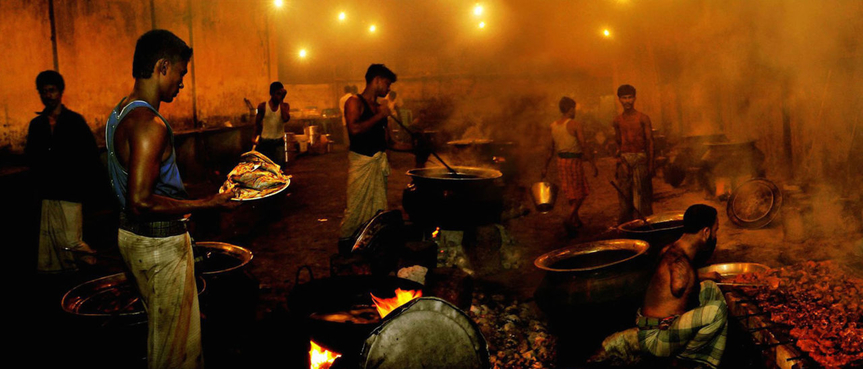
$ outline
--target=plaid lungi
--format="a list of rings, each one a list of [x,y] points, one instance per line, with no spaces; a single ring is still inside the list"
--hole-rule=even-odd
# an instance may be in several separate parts
[[[681,359],[695,361],[715,368],[718,366],[726,345],[727,323],[727,307],[723,294],[714,281],[702,281],[699,297],[699,307],[671,319],[659,319],[643,317],[639,312],[637,320],[638,330],[638,340],[642,351],[658,357],[666,357],[675,356]]]
[[[589,193],[589,185],[584,172],[581,158],[564,158],[557,156],[557,163],[562,190],[567,199],[571,201],[576,200],[583,200]]]

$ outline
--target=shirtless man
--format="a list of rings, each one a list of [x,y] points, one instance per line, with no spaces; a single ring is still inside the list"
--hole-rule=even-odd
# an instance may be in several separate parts
[[[183,81],[192,52],[185,42],[169,31],[153,30],[141,35],[136,44],[133,63],[134,87],[130,94],[122,99],[110,114],[106,127],[106,144],[108,152],[108,167],[112,188],[120,206],[118,241],[119,250],[140,293],[148,315],[147,359],[149,368],[201,368],[203,363],[199,306],[194,271],[194,260],[185,215],[197,210],[236,207],[238,202],[230,201],[234,193],[228,192],[203,199],[188,199],[177,165],[172,127],[158,112],[161,102],[171,103],[183,87]]]
[[[617,183],[623,194],[619,194],[620,211],[618,221],[624,223],[633,219],[633,212],[637,211],[640,218],[652,214],[652,188],[651,179],[654,173],[654,144],[651,120],[647,115],[635,109],[636,91],[632,85],[623,85],[618,88],[617,94],[624,111],[614,119],[612,124],[616,133],[615,137],[619,148],[617,170]]]
[[[704,367],[717,368],[725,348],[727,327],[727,307],[723,294],[715,282],[720,276],[714,272],[708,275],[699,275],[696,270],[711,256],[716,244],[716,234],[718,230],[717,211],[710,206],[698,204],[689,207],[684,216],[684,233],[681,238],[663,250],[659,264],[649,283],[642,308],[638,311],[636,323],[637,327],[613,334],[603,341],[603,351],[591,360],[597,361],[618,360],[622,357],[627,361],[655,358],[668,358],[672,363],[657,363],[658,366],[693,367]]]
[[[727,314],[727,307],[722,293],[712,280],[718,280],[720,276],[716,272],[706,275],[698,275],[696,268],[701,267],[712,254],[717,242],[716,235],[718,228],[717,211],[710,206],[698,204],[689,207],[684,216],[684,233],[681,238],[664,249],[657,269],[649,283],[644,303],[638,314],[638,340],[642,351],[658,357],[674,356],[678,359],[692,361],[713,367],[718,365],[725,347]]]

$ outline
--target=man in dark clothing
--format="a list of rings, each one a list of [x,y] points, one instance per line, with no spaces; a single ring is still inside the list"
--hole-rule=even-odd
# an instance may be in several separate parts
[[[386,210],[387,206],[386,186],[390,169],[386,153],[386,149],[403,150],[410,150],[412,145],[393,141],[386,120],[392,114],[387,104],[379,104],[376,99],[386,97],[390,90],[390,85],[397,80],[396,74],[382,64],[372,64],[365,74],[366,86],[363,92],[351,97],[346,101],[345,108],[346,125],[350,140],[348,159],[349,163],[347,194],[347,204],[344,217],[341,224],[340,237],[342,241],[348,240],[359,227],[370,219],[380,210]]]
[[[100,173],[99,153],[93,133],[81,115],[66,108],[61,102],[65,86],[62,76],[56,71],[48,70],[40,73],[36,79],[36,86],[45,108],[30,122],[25,150],[26,157],[32,173],[38,196],[41,200],[41,217],[37,271],[51,273],[76,270],[75,257],[68,249],[82,253],[92,253],[92,249],[82,239],[82,203],[94,194]],[[90,256],[83,256],[81,260],[91,264],[96,261]]]

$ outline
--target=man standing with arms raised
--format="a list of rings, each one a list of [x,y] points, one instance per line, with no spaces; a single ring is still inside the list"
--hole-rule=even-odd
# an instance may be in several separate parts
[[[388,148],[403,150],[408,149],[402,144],[392,142],[386,119],[392,114],[387,104],[378,104],[376,99],[386,97],[390,90],[390,85],[398,79],[395,74],[382,64],[372,64],[365,73],[366,87],[362,93],[349,98],[345,104],[346,125],[350,141],[348,182],[347,187],[347,205],[340,232],[340,241],[348,241],[358,227],[370,219],[380,210],[387,210],[387,179],[390,169],[386,154]]]
[[[616,140],[619,147],[617,169],[617,184],[623,194],[619,194],[620,210],[618,221],[623,223],[633,219],[633,211],[641,218],[652,214],[652,186],[651,179],[654,173],[654,145],[651,120],[647,115],[635,109],[636,91],[632,85],[623,85],[618,88],[617,94],[624,111],[614,119],[612,123],[616,133]]]
[[[108,166],[112,187],[121,207],[118,240],[119,249],[144,301],[148,316],[147,358],[149,368],[199,368],[203,366],[200,329],[200,317],[190,237],[186,229],[186,215],[195,210],[235,207],[231,191],[196,201],[188,198],[177,166],[172,127],[158,112],[161,102],[172,102],[183,87],[183,81],[192,52],[185,42],[168,30],[152,30],[139,37],[135,49],[132,74],[135,80],[132,92],[113,109],[106,125],[106,144],[108,151]]]

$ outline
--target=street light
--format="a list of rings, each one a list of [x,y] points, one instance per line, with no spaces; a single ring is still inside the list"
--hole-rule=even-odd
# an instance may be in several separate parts
[[[346,13],[344,12],[340,12],[338,16],[339,21],[344,21],[346,18]]]
[[[478,16],[482,14],[484,9],[483,8],[479,3],[477,3],[474,8],[474,13],[477,17]]]
[[[369,28],[369,32],[371,33],[375,33],[376,31],[376,27],[375,25],[371,25]]]
[[[283,6],[283,0],[274,0],[274,5],[279,8]]]
[[[603,32],[602,31],[604,37],[609,38],[611,37],[611,34],[609,30],[608,29],[604,29]]]
[[[478,28],[482,29],[485,28],[485,24],[486,25],[484,21],[482,21],[478,24]]]
[[[306,58],[307,54],[307,53],[306,49],[301,49],[298,54],[300,58]]]

